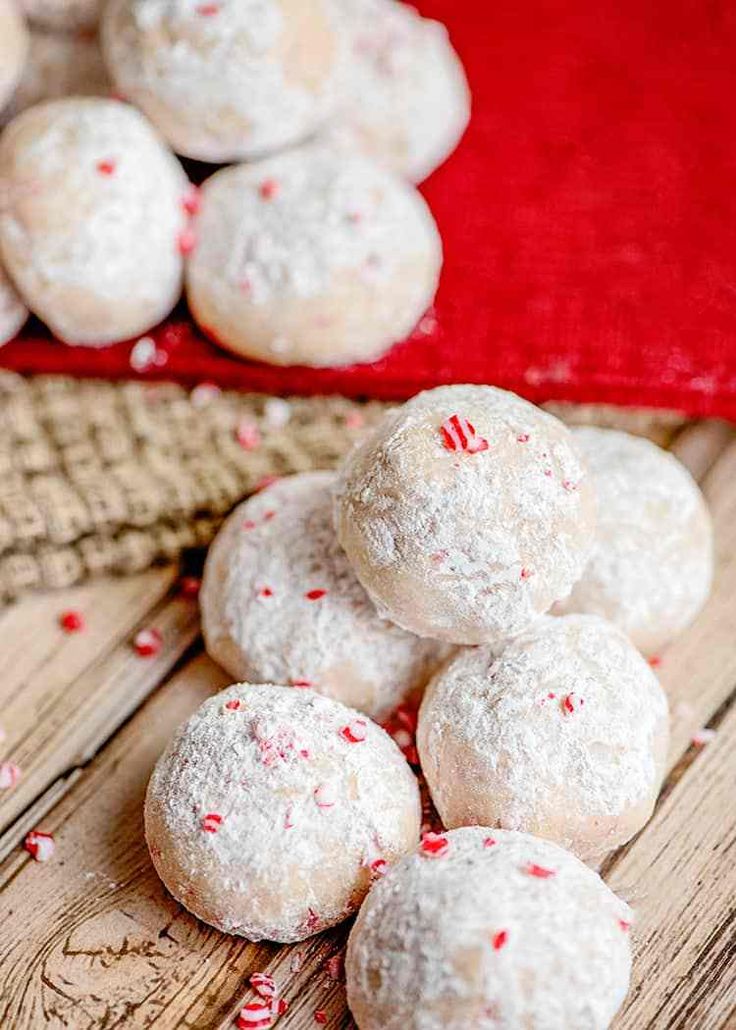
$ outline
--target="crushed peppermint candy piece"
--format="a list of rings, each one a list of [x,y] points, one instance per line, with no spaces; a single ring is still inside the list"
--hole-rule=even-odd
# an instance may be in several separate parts
[[[84,631],[85,627],[85,623],[84,618],[81,612],[77,610],[66,610],[59,615],[59,626],[68,634]]]
[[[275,981],[273,977],[269,974],[261,972],[255,972],[250,976],[249,981],[250,985],[253,989],[261,998],[270,999],[274,998],[277,994]]]
[[[273,596],[273,592],[272,588],[266,586],[261,588],[258,594],[259,597],[265,598],[269,598]]]
[[[335,806],[337,799],[337,795],[333,785],[329,784],[320,784],[314,791],[314,797],[316,805],[322,809],[328,809]]]
[[[318,1009],[314,1011],[314,1021],[321,1025],[327,1025],[327,1014],[323,1009]]]
[[[181,203],[182,207],[186,214],[193,216],[197,214],[201,205],[201,194],[199,188],[191,183],[189,188],[182,198]]]
[[[323,589],[313,589],[304,594],[305,598],[311,601],[315,601],[320,599],[327,594],[327,590]]]
[[[214,834],[219,830],[223,821],[223,817],[217,813],[206,813],[202,819],[201,824],[203,831]]]
[[[508,938],[508,930],[501,930],[494,934],[491,939],[492,946],[495,951],[501,950],[507,942]]]
[[[325,963],[324,967],[327,974],[330,978],[336,981],[340,981],[343,977],[344,965],[343,955],[337,954],[330,957]]]
[[[262,182],[259,187],[259,195],[263,200],[270,201],[276,197],[280,189],[279,184],[275,179],[269,178]]]
[[[372,874],[377,877],[381,877],[385,875],[388,870],[388,862],[383,858],[379,857],[370,862],[369,867]]]
[[[179,581],[179,594],[183,597],[187,599],[193,600],[198,598],[201,588],[202,582],[201,578],[193,576],[183,576]]]
[[[240,420],[235,430],[235,439],[244,451],[253,451],[259,448],[261,444],[261,434],[257,425],[250,419],[245,418]]]
[[[631,922],[620,918],[618,920],[618,924],[621,930],[625,933],[629,932],[631,928]]]
[[[291,686],[299,688],[310,688],[314,685],[312,682],[306,679],[296,679],[291,681]]]
[[[196,235],[192,229],[188,228],[180,232],[177,239],[177,247],[181,256],[188,256],[192,254],[196,247],[197,243],[197,239]]]
[[[717,736],[717,731],[711,728],[703,727],[692,736],[692,744],[698,747],[702,747],[711,742]]]
[[[135,636],[133,642],[134,651],[141,657],[152,657],[158,654],[162,648],[163,640],[161,633],[155,628],[151,627],[140,630]]]
[[[571,693],[564,696],[561,701],[561,707],[564,714],[572,714],[580,710],[584,704],[584,699],[575,693]]]
[[[529,579],[533,574],[532,570],[526,567],[522,567],[520,571],[520,579],[523,581]]]
[[[289,1004],[284,998],[274,998],[272,1005],[272,1011],[275,1015],[280,1016],[288,1012]]]
[[[362,719],[355,719],[349,724],[341,728],[339,732],[344,739],[350,743],[357,743],[362,742],[366,739],[367,725],[366,721]]]
[[[419,847],[418,852],[422,857],[437,858],[443,857],[448,853],[450,845],[449,839],[443,834],[431,832],[428,832],[423,835]]]
[[[41,862],[47,861],[53,856],[55,849],[55,842],[52,834],[35,830],[28,833],[25,838],[23,846],[36,861]]]
[[[19,781],[22,775],[19,766],[9,761],[0,762],[0,790],[5,790],[14,787]]]
[[[271,1026],[273,1021],[271,1006],[264,1001],[254,1001],[243,1006],[236,1020],[236,1027],[240,1030],[262,1030]]]
[[[97,164],[97,170],[100,174],[108,177],[114,175],[116,169],[116,165],[115,161],[108,159],[100,160]]]
[[[464,451],[470,453],[479,453],[488,449],[489,445],[486,439],[477,435],[475,428],[467,419],[457,415],[453,415],[442,423],[440,430],[444,447],[452,451]]]
[[[554,877],[556,875],[556,871],[539,865],[533,862],[530,862],[521,870],[525,873],[530,876],[541,879],[546,879]]]
[[[497,843],[496,839],[492,837],[486,837],[483,841],[483,847],[488,848],[496,845]]]
[[[521,433],[517,435],[517,442],[522,443],[526,443],[529,441],[530,437],[528,433]]]
[[[232,699],[225,703],[225,709],[234,711],[240,709],[241,703],[239,699]]]

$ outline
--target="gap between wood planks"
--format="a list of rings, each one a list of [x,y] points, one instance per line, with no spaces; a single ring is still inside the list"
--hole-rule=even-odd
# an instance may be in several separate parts
[[[225,677],[204,657],[187,664],[73,782],[36,779],[46,793],[36,801],[34,816],[55,805],[44,825],[58,830],[58,861],[43,868],[16,852],[0,866],[1,906],[15,906],[13,917],[1,907],[6,928],[21,921],[23,939],[7,939],[0,948],[0,979],[11,986],[5,1013],[0,1008],[0,1024],[23,1030],[41,1023],[91,1030],[114,1025],[211,1028],[228,1026],[242,999],[246,974],[267,966],[294,999],[290,1012],[277,1025],[285,1030],[313,1027],[313,1009],[324,1008],[330,1015],[330,1027],[350,1025],[341,990],[322,973],[325,959],[338,948],[346,933],[344,928],[298,947],[306,958],[300,974],[288,972],[294,949],[249,945],[205,928],[168,899],[150,866],[140,832],[140,807],[147,774],[172,730],[212,689],[225,684]],[[612,885],[635,892],[641,918],[634,940],[639,954],[632,993],[619,1023],[622,1028],[726,1028],[728,992],[721,979],[714,986],[716,1006],[703,994],[723,958],[722,933],[708,952],[714,961],[701,960],[702,940],[683,926],[675,956],[686,980],[684,989],[670,988],[661,958],[670,939],[658,930],[660,904],[657,886],[703,876],[703,850],[679,851],[673,826],[702,811],[710,813],[707,838],[699,843],[709,854],[718,852],[718,815],[726,811],[728,780],[717,780],[713,797],[701,797],[701,773],[706,759],[734,778],[734,725],[728,714],[723,718],[724,733],[670,789],[648,829],[611,863]],[[676,762],[693,734],[718,709],[736,681],[736,656],[726,620],[736,588],[736,488],[736,446],[732,443],[717,457],[734,434],[726,427],[711,424],[685,428],[672,447],[697,473],[712,470],[704,484],[716,517],[722,563],[709,613],[668,651],[661,673],[674,703],[672,763]],[[140,666],[137,656],[133,665],[119,667],[136,698],[125,718],[170,667]],[[670,891],[688,912],[700,896],[704,927],[720,894]],[[131,627],[121,631],[110,655],[122,648],[131,657],[125,638],[137,621],[130,618]],[[678,874],[664,881],[663,852]],[[692,680],[707,681],[693,704]],[[92,685],[98,656],[83,674]],[[662,1022],[685,1012],[689,1022]],[[171,585],[171,579],[156,598],[155,610]],[[65,1022],[72,1011],[87,1022]],[[145,685],[131,683],[145,669]],[[679,803],[682,795],[692,807],[686,812]],[[91,737],[79,751],[89,755]],[[688,982],[700,988],[688,994]],[[121,720],[106,728],[112,734]]]

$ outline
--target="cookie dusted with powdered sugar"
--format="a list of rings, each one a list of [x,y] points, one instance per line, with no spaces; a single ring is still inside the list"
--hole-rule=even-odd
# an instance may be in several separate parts
[[[561,422],[511,393],[487,386],[450,386],[424,392],[387,416],[376,432],[346,459],[341,472],[336,509],[338,536],[358,576],[382,614],[411,632],[457,643],[477,644],[520,632],[557,599],[566,595],[584,568],[592,542],[594,519],[592,491],[568,430]]]
[[[631,953],[628,932],[632,918],[631,909],[606,886],[599,876],[562,848],[526,834],[474,827],[426,837],[416,853],[403,859],[372,889],[350,934],[346,962],[348,1004],[360,1030],[543,1030],[606,1030],[626,996],[630,979]]]
[[[497,652],[487,647],[461,650],[430,683],[420,711],[417,741],[423,769],[437,810],[447,827],[480,824],[525,831],[556,841],[590,864],[597,864],[607,852],[629,840],[650,818],[663,776],[668,744],[668,708],[665,695],[650,667],[619,629],[597,616],[545,617]]]
[[[198,244],[187,265],[187,292],[194,318],[218,343],[238,354],[278,364],[330,366],[373,360],[409,333],[434,297],[442,259],[440,238],[429,210],[417,190],[367,158],[333,145],[314,144],[257,163],[220,170],[204,184],[196,227]]]
[[[59,32],[69,32],[94,29],[98,22],[100,14],[101,0],[20,0],[22,7],[32,23],[47,29]]]
[[[603,615],[622,628],[645,654],[655,654],[694,619],[709,596],[713,575],[713,536],[710,516],[702,494],[687,469],[674,457],[648,440],[615,430],[587,427],[573,430],[587,465],[598,501],[599,512],[595,546],[586,570],[569,597],[557,607],[560,612],[585,612]]]
[[[28,32],[14,0],[0,0],[0,110],[8,102],[22,73],[28,49]]]
[[[253,158],[296,143],[317,130],[332,113],[337,103],[345,56],[345,43],[328,0],[220,0],[211,4],[193,0],[109,0],[102,19],[103,44],[112,75],[120,92],[143,110],[177,152],[196,159],[220,163]]]
[[[374,877],[417,844],[421,816],[417,782],[396,745],[382,729],[350,708],[305,689],[240,684],[211,697],[178,731],[151,776],[145,806],[146,837],[154,864],[166,887],[184,906],[207,923],[250,940],[299,941],[341,921],[357,910]]]
[[[1,265],[0,267],[0,346],[14,338],[27,320],[29,312]]]
[[[378,617],[335,537],[332,519],[332,491],[336,476],[331,472],[313,472],[286,477],[235,508],[209,550],[200,598],[207,652],[236,679],[307,686],[381,720],[411,693],[422,687],[447,650],[431,640],[421,639]]]
[[[340,120],[357,143],[378,159],[414,181],[421,181],[449,156],[459,141],[468,123],[470,112],[470,94],[462,65],[450,42],[446,28],[437,21],[421,17],[412,7],[394,0],[351,0],[340,4],[351,45],[351,59],[347,74],[346,102]]]
[[[93,98],[68,98],[46,102],[24,111],[7,126],[0,138],[0,176],[7,188],[6,204],[0,211],[0,249],[6,267],[32,311],[66,342],[93,346],[121,340],[147,330],[167,315],[180,297],[182,277],[181,235],[186,223],[182,202],[189,184],[179,164],[137,110],[118,101]]]

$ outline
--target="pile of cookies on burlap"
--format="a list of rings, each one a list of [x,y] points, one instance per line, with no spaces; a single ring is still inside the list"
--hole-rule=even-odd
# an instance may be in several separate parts
[[[568,427],[512,393],[485,386],[448,386],[426,392],[387,414],[334,472],[304,473],[280,479],[235,508],[209,550],[200,597],[207,650],[239,683],[210,698],[176,734],[152,774],[146,802],[146,835],[155,867],[171,893],[204,922],[251,940],[299,942],[361,911],[349,939],[346,962],[348,1002],[360,1030],[521,1030],[605,1030],[622,1003],[630,984],[632,911],[595,872],[606,854],[631,839],[649,819],[665,772],[669,705],[651,665],[663,646],[695,617],[710,591],[713,566],[711,521],[698,487],[678,460],[645,439],[608,429]],[[237,1022],[240,1027],[271,1026],[286,1004],[272,979],[259,976]],[[421,769],[439,818],[422,806],[416,773]]]

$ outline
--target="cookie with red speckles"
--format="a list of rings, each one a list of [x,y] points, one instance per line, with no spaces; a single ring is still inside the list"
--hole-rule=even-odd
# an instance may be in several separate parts
[[[0,176],[6,187],[6,201],[0,212],[0,250],[5,265],[27,304],[63,341],[94,346],[130,337],[151,328],[171,311],[181,293],[183,259],[180,250],[187,217],[182,202],[190,186],[177,160],[164,146],[146,120],[133,108],[117,101],[93,98],[69,98],[45,102],[21,113],[6,128],[0,138]]]
[[[0,346],[16,336],[28,318],[29,312],[1,265],[0,268]]]
[[[397,746],[381,728],[350,708],[307,689],[241,683],[207,700],[175,735],[151,776],[145,804],[145,833],[154,864],[166,887],[185,907],[210,925],[251,940],[299,941],[344,920],[359,907],[373,879],[418,842],[421,813],[418,784]]]
[[[337,533],[358,577],[383,616],[420,635],[468,645],[496,641],[524,630],[557,599],[565,596],[582,572],[593,544],[594,503],[589,481],[568,429],[557,419],[510,392],[486,386],[457,385],[426,391],[387,415],[375,432],[345,460],[337,490]]]
[[[28,49],[28,33],[23,20],[19,13],[14,0],[0,0],[0,110],[5,105],[11,96],[21,75],[25,62]]]
[[[195,320],[221,345],[241,355],[283,365],[336,366],[375,359],[410,332],[434,297],[441,264],[441,241],[429,209],[417,191],[394,174],[361,155],[332,145],[314,144],[257,163],[227,168],[216,173],[203,185],[196,227],[197,246],[187,265],[187,294]]]
[[[595,872],[557,845],[522,833],[474,827],[431,836],[415,854],[401,859],[371,891],[350,933],[346,961],[348,1003],[359,1030],[606,1030],[627,995],[631,968],[629,929],[633,917],[630,907],[613,893]]]
[[[607,852],[625,843],[642,828],[651,815],[664,773],[669,734],[667,698],[651,668],[619,629],[597,616],[574,615],[557,618],[546,615],[500,650],[484,647],[461,650],[430,682],[420,710],[417,739],[422,765],[436,808],[446,826],[494,825],[533,833],[564,845],[589,864],[598,864]]]
[[[99,19],[101,0],[21,0],[22,7],[32,23],[47,29],[59,32],[68,32],[94,29]]]
[[[252,158],[295,144],[316,131],[328,119],[337,105],[344,55],[343,37],[328,0],[135,0],[109,0],[102,18],[103,43],[111,73],[120,92],[143,110],[178,153],[204,161],[227,162]]]

